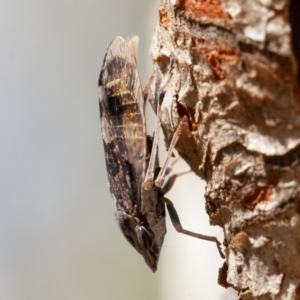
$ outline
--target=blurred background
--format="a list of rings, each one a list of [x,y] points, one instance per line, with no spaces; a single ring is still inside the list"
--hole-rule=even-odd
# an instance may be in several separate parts
[[[143,85],[151,73],[152,62],[148,54],[152,33],[157,19],[158,0],[121,0],[99,1],[57,0],[48,1],[26,0],[2,0],[0,12],[0,99],[1,103],[0,120],[0,287],[1,299],[10,300],[68,300],[92,300],[96,299],[133,300],[164,299],[168,300],[201,299],[234,299],[234,293],[217,285],[218,269],[223,263],[214,244],[178,234],[168,220],[168,231],[163,247],[157,272],[153,274],[140,256],[125,240],[115,222],[108,187],[100,128],[97,89],[97,80],[107,46],[113,37],[119,35],[125,38],[135,35],[140,36],[139,57],[139,68]],[[211,227],[204,209],[204,181],[190,173],[179,180],[168,196],[175,204],[185,228],[206,234],[218,236],[222,241],[222,232],[219,228]],[[166,156],[165,148],[162,142],[161,157]],[[183,161],[177,168],[185,168]],[[154,121],[153,115],[148,118]]]

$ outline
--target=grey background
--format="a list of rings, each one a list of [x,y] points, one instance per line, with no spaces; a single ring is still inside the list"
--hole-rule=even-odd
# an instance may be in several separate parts
[[[123,299],[229,299],[229,294],[222,288],[216,285],[217,272],[222,262],[214,245],[177,234],[168,222],[168,230],[157,273],[153,275],[142,259],[123,238],[114,220],[110,196],[108,192],[100,128],[97,94],[97,81],[104,54],[111,39],[118,34],[126,38],[134,34],[140,35],[139,63],[143,84],[151,72],[151,60],[147,54],[159,4],[158,0],[104,1],[53,0],[49,1],[27,0],[2,0],[0,12],[0,99],[1,103],[0,122],[0,287],[1,299],[13,300],[20,299],[32,300]],[[223,235],[219,229],[209,227],[203,200],[204,187],[200,179],[191,174],[180,180],[172,192],[168,196],[174,201],[186,228],[204,233]],[[166,154],[162,143],[162,158]]]

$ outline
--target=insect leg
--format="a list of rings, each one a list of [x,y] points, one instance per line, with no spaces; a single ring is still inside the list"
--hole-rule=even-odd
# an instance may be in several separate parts
[[[148,95],[149,90],[154,79],[154,74],[152,74],[148,80],[143,90],[143,96],[145,101],[145,103]]]
[[[149,161],[148,168],[146,172],[145,177],[143,184],[143,188],[147,190],[149,190],[153,187],[154,183],[155,172],[156,166],[155,162],[156,162],[158,147],[159,136],[159,132],[161,125],[161,105],[163,101],[166,92],[166,88],[172,76],[172,73],[174,61],[171,57],[170,66],[170,70],[166,80],[165,81],[161,86],[158,92],[157,97],[157,118],[152,148],[151,155]],[[146,86],[146,88],[149,82],[149,80]],[[149,85],[148,89],[151,86]]]
[[[191,168],[189,168],[180,172],[178,172],[170,176],[166,181],[161,188],[162,193],[165,195],[172,187],[177,178],[183,175],[187,174],[191,172]],[[166,174],[167,175],[168,173],[168,169],[167,167]]]
[[[215,242],[216,244],[221,257],[225,259],[225,257],[221,249],[221,244],[217,239],[216,237],[204,235],[192,232],[184,229],[181,224],[180,221],[179,217],[175,208],[172,202],[168,199],[164,197],[162,197],[162,201],[166,204],[169,214],[172,223],[177,232],[181,233],[197,238],[208,241]]]
[[[161,169],[156,179],[155,184],[156,186],[161,188],[162,187],[164,183],[164,179],[169,162],[174,149],[178,140],[184,129],[188,129],[188,120],[186,116],[184,116],[179,125],[176,131],[173,136],[171,143],[168,150],[167,156]]]

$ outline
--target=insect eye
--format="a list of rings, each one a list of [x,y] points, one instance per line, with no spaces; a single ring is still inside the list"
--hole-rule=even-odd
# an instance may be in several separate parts
[[[152,248],[153,244],[153,235],[143,227],[141,226],[137,226],[136,229],[137,236],[139,243],[140,244],[142,248],[148,248],[146,249]]]

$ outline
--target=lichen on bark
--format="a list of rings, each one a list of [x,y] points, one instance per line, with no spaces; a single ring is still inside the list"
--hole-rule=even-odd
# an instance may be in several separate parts
[[[188,163],[194,172],[207,182],[205,197],[207,210],[212,224],[221,226],[225,232],[226,260],[220,273],[223,278],[220,282],[226,287],[231,286],[239,292],[238,299],[298,299],[300,292],[300,223],[300,184],[300,97],[298,79],[299,40],[295,41],[297,28],[294,9],[300,6],[295,1],[277,0],[162,0],[159,9],[159,21],[154,31],[150,53],[154,61],[155,79],[151,90],[155,93],[168,72],[171,55],[177,58],[162,108],[163,112],[162,124],[167,146],[183,115],[188,117],[190,131],[182,135],[176,147],[179,153]]]

